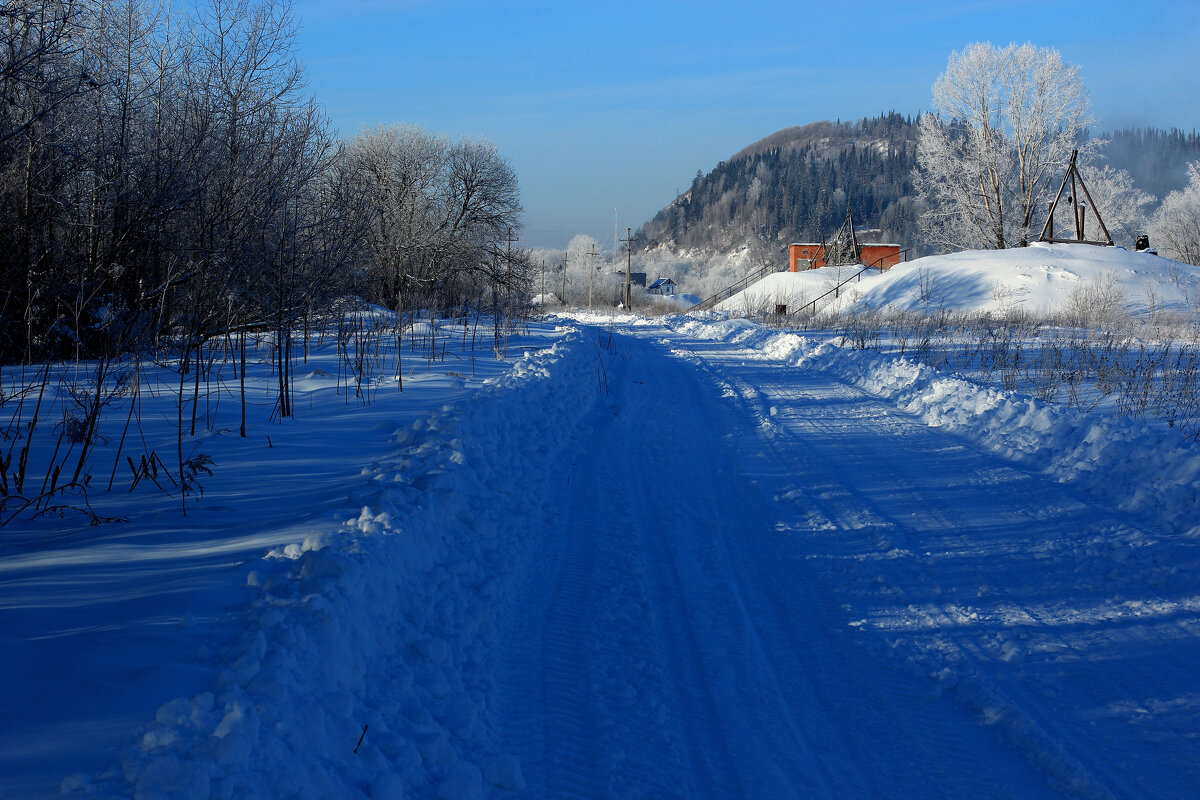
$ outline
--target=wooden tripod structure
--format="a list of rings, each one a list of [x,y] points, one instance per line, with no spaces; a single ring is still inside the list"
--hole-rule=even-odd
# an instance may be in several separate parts
[[[835,263],[833,259],[839,259],[836,263],[843,264],[858,263],[861,250],[858,241],[850,207],[848,204],[846,218],[839,230],[827,242],[823,239],[822,246],[824,250],[825,263],[830,264]]]
[[[1068,168],[1055,200],[1050,204],[1048,218],[1038,241],[1052,243],[1083,243],[1104,246],[1113,246],[1114,242],[1088,190],[1077,165],[1078,150],[1073,150]],[[1054,234],[1054,212],[1066,188],[1070,182],[1071,191],[1067,199],[1071,205],[1075,227],[1075,239],[1056,238]],[[1089,205],[1105,238],[1105,241],[1085,239],[1086,215]],[[1081,203],[1078,196],[1081,189],[1088,203]]]

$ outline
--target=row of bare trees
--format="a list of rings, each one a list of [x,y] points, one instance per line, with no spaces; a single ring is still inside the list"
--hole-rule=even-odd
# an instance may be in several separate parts
[[[168,478],[185,495],[206,462],[187,448],[215,358],[233,358],[241,389],[241,434],[246,436],[246,351],[270,358],[278,387],[275,418],[292,416],[292,360],[302,338],[348,297],[397,309],[485,309],[495,313],[498,338],[502,319],[528,286],[528,256],[510,245],[521,213],[516,175],[492,144],[479,140],[452,141],[411,127],[381,127],[340,142],[308,89],[295,46],[297,22],[289,0],[209,0],[173,5],[167,0],[8,0],[0,6],[0,378],[0,404],[4,409],[0,454],[0,524],[18,508],[50,504],[66,487],[87,489],[98,421],[105,410],[121,405],[128,415],[114,461],[118,466],[130,424],[140,419],[137,371],[147,355],[177,370],[177,441]],[[43,480],[25,479],[54,362],[71,361],[69,400]],[[164,461],[151,449],[133,471],[152,478]]]
[[[171,342],[186,360],[214,337],[250,327],[274,328],[284,349],[297,320],[347,292],[394,307],[435,298],[447,304],[480,297],[497,281],[506,289],[526,274],[504,244],[520,215],[516,175],[489,142],[452,142],[414,128],[382,128],[364,132],[347,144],[337,142],[319,106],[309,97],[295,47],[296,19],[286,0],[207,0],[186,15],[161,0],[13,0],[0,8],[0,364],[63,358],[95,358]]]
[[[514,253],[511,246],[521,210],[516,174],[490,142],[468,138],[456,142],[412,126],[383,126],[363,131],[349,141],[329,173],[343,208],[354,208],[363,233],[366,291],[380,302],[397,311],[415,308],[449,310],[459,307],[489,305],[499,314],[505,299],[528,288],[530,257],[522,249]]]

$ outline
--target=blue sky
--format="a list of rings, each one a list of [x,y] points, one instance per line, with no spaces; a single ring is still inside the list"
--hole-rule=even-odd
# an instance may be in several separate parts
[[[563,246],[574,233],[589,233],[610,244],[615,210],[620,229],[639,226],[689,184],[692,177],[777,129],[823,119],[856,119],[892,109],[910,115],[929,106],[930,88],[952,52],[974,41],[1026,42],[1057,49],[1082,71],[1100,128],[1139,125],[1200,129],[1200,1],[1182,2],[821,2],[470,2],[466,0],[297,0],[301,26],[298,47],[310,73],[312,90],[344,137],[379,123],[412,123],[452,137],[484,137],[494,142],[516,170],[522,186],[527,246]]]

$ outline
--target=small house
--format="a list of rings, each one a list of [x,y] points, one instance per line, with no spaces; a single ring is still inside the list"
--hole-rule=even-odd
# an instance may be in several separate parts
[[[674,296],[676,293],[676,284],[670,277],[665,278],[660,278],[647,288],[647,294],[663,296]]]

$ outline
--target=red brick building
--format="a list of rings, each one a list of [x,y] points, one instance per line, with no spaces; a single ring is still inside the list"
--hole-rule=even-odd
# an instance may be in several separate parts
[[[789,270],[794,273],[806,269],[815,269],[825,266],[826,246],[820,243],[791,243],[789,247]],[[862,264],[886,270],[899,263],[901,259],[899,244],[881,243],[859,244],[859,259]]]

